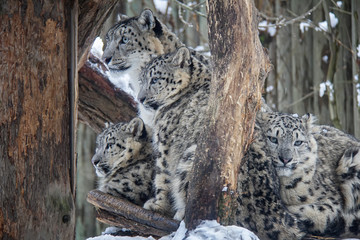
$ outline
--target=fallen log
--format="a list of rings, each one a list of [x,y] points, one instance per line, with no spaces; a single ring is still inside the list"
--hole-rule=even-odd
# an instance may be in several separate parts
[[[141,207],[121,198],[112,196],[108,194],[104,193],[99,190],[93,190],[88,193],[87,201],[93,205],[98,209],[97,214],[97,219],[101,222],[118,227],[123,227],[146,236],[150,235],[160,237],[170,234],[178,229],[180,222],[162,215],[158,213],[147,210]]]

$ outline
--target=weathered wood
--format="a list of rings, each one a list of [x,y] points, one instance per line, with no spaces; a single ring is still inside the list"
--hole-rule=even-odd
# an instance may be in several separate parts
[[[256,111],[259,107],[263,82],[270,68],[269,61],[258,38],[257,21],[257,11],[252,0],[241,1],[237,0],[224,1],[218,0],[208,0],[208,14],[210,49],[212,53],[213,71],[209,104],[209,124],[202,137],[197,149],[194,169],[189,188],[185,222],[189,229],[196,227],[200,221],[206,219],[218,219],[223,225],[231,221],[231,216],[234,210],[232,206],[232,192],[236,191],[238,171],[244,151],[249,143],[252,131]]]
[[[108,0],[104,1],[94,0],[79,0],[79,14],[78,23],[79,27],[78,38],[78,69],[82,68],[86,61],[87,60],[89,51],[95,39],[99,35],[104,23],[110,15],[114,7],[117,2],[116,0]]]
[[[72,81],[69,73],[74,71],[71,64],[71,53],[73,49],[70,40],[71,13],[77,1],[54,1],[50,4],[46,1],[0,1],[0,26],[1,30],[0,55],[0,177],[0,239],[74,239],[75,225],[74,196],[72,192],[73,180],[71,174],[72,169],[71,140],[71,126],[73,122],[70,112],[71,107],[70,92]]]
[[[352,11],[351,24],[352,29],[351,33],[352,37],[352,48],[353,52],[352,61],[353,95],[353,114],[354,136],[360,139],[360,100],[357,99],[358,91],[357,86],[360,82],[359,78],[360,72],[360,64],[359,59],[355,53],[356,51],[357,45],[360,41],[360,1],[351,0],[351,7]],[[356,78],[357,75],[357,80]]]
[[[96,221],[96,209],[92,205],[87,203],[86,200],[88,192],[95,188],[97,184],[97,180],[95,172],[91,159],[95,151],[97,134],[88,126],[79,122],[77,129],[77,142],[76,146],[77,158],[77,167],[79,170],[77,174],[76,209],[76,239],[87,239],[87,238],[99,235],[103,231],[104,227],[100,222]]]
[[[117,88],[110,82],[108,78],[103,72],[107,69],[100,60],[91,54],[90,57],[84,66],[79,70],[79,120],[84,123],[88,124],[92,129],[98,133],[101,132],[104,127],[106,122],[111,122],[115,123],[123,121],[129,121],[136,116],[136,102],[132,97],[122,90]]]
[[[131,235],[138,235],[147,236],[160,237],[164,236],[169,235],[170,232],[161,230],[147,226],[137,222],[128,219],[118,215],[102,209],[97,209],[97,215],[96,219],[101,222],[109,225],[121,228],[125,228],[131,230]],[[124,235],[128,236],[129,235],[125,233]]]
[[[87,201],[92,204],[96,207],[107,211],[124,218],[149,227],[154,228],[163,232],[172,233],[170,232],[176,231],[179,225],[178,221],[168,218],[162,215],[145,209],[137,205],[131,203],[126,200],[116,197],[109,195],[98,190],[94,190],[89,192],[88,196]],[[131,230],[140,231],[137,229],[135,225]]]

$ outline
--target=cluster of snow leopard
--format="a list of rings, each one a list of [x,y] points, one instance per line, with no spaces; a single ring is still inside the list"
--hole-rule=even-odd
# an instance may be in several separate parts
[[[156,18],[150,10],[144,10],[138,17],[124,18],[108,31],[104,58],[111,71],[120,74],[130,74],[134,80],[132,84],[140,102],[139,118],[134,119],[137,127],[131,122],[112,125],[98,137],[98,149],[93,159],[100,181],[100,189],[111,194],[121,196],[147,208],[181,220],[184,216],[190,173],[198,140],[203,129],[211,79],[211,69],[205,57],[188,48]],[[307,234],[343,236],[358,236],[360,231],[358,212],[360,204],[359,194],[360,188],[360,164],[359,141],[332,127],[318,125],[314,125],[311,117],[298,118],[290,115],[275,113],[259,113],[257,117],[254,140],[245,156],[240,170],[238,187],[237,212],[233,223],[248,228],[258,234],[261,239],[301,239]]]

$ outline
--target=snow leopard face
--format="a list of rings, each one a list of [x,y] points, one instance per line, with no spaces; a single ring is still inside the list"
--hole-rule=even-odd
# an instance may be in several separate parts
[[[174,101],[179,98],[181,92],[187,87],[190,81],[191,64],[190,53],[186,47],[181,47],[178,51],[169,54],[163,55],[151,61],[143,71],[141,78],[142,87],[137,98],[147,107],[155,110],[163,105]]]
[[[269,113],[259,113],[257,118],[265,135],[270,156],[277,172],[280,177],[282,176],[289,177],[305,168],[316,165],[315,164],[317,153],[317,145],[314,138],[310,132],[313,120],[313,119],[309,114],[302,117],[297,117],[289,114]]]
[[[104,130],[97,138],[97,144],[96,151],[92,159],[92,162],[96,170],[97,177],[104,177],[112,173],[116,169],[126,167],[136,162],[143,150],[143,149],[149,142],[146,130],[143,121],[139,118],[135,118],[129,123],[120,123],[112,125]]]
[[[121,16],[121,20],[108,31],[106,35],[106,47],[103,54],[103,58],[108,65],[109,69],[115,71],[125,71],[140,61],[149,60],[152,54],[163,54],[163,48],[160,42],[157,38],[157,35],[161,35],[163,30],[159,21],[155,18],[150,10],[145,10],[137,17],[133,17],[129,18],[125,16]]]
[[[137,93],[139,88],[138,77],[141,71],[141,68],[154,57],[164,53],[164,48],[159,39],[165,29],[161,23],[156,19],[150,10],[145,10],[137,17],[129,18],[125,16],[106,33],[106,46],[102,57],[106,63],[112,75],[118,78],[130,76],[135,81],[131,81],[130,87]]]

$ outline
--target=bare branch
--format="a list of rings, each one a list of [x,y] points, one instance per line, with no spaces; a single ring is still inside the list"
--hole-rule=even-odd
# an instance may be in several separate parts
[[[181,10],[182,12],[182,8],[183,7],[179,6],[178,11],[179,18],[181,21],[182,22],[189,27],[191,27],[192,29],[193,25],[185,20],[183,16]]]
[[[266,20],[273,21],[277,22],[275,24],[266,26],[267,27],[283,27],[288,25],[293,24],[297,22],[301,22],[301,20],[306,19],[306,16],[311,15],[311,13],[317,9],[321,4],[324,0],[321,0],[312,8],[304,13],[294,18],[289,19],[289,18],[283,16],[275,17],[270,17],[261,12],[259,13],[261,17],[262,17]],[[283,21],[286,20],[288,21]]]
[[[172,0],[181,7],[185,9],[193,12],[199,15],[200,16],[207,18],[207,15],[200,12],[194,9],[198,6],[196,5],[195,7],[191,7],[177,0]]]

